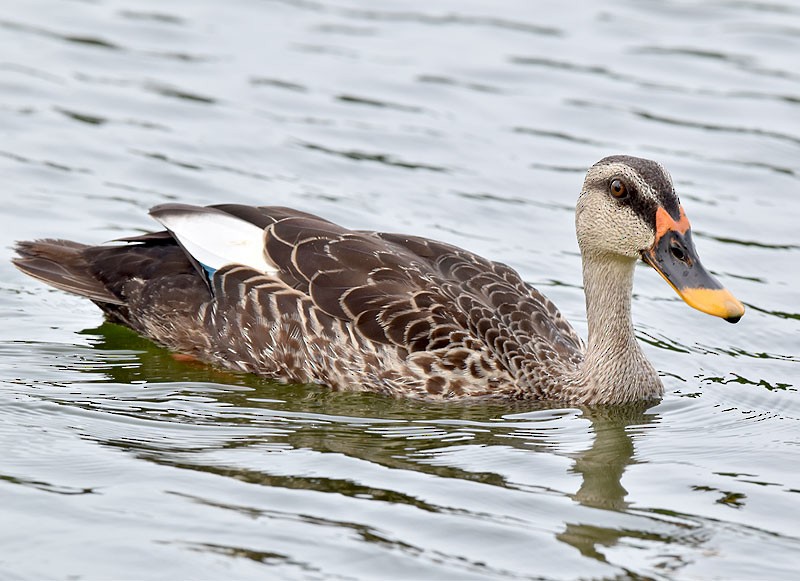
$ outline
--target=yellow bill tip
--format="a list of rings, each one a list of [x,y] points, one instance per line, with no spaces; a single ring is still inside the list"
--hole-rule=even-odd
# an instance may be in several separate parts
[[[741,302],[732,295],[727,289],[687,288],[677,290],[681,297],[688,305],[705,313],[723,318],[730,322],[735,323],[743,316],[745,309]]]

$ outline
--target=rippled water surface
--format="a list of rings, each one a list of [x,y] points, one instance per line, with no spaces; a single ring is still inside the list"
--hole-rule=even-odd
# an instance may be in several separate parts
[[[800,318],[797,287],[800,282],[800,4],[786,1],[652,2],[368,1],[242,0],[230,1],[36,0],[4,2],[0,10],[0,162],[2,213],[0,278],[0,578],[587,579],[591,578],[794,579],[800,566],[800,395]],[[410,232],[450,242],[512,265],[552,298],[583,335],[586,327],[573,211],[585,169],[595,161],[614,152],[656,158],[672,171],[705,264],[746,303],[749,312],[736,327],[687,308],[649,268],[637,271],[633,309],[637,334],[668,388],[661,404],[610,409],[578,409],[528,404],[439,404],[399,401],[369,394],[336,394],[314,386],[287,386],[181,361],[121,327],[105,324],[94,305],[27,279],[9,264],[13,240],[50,236],[97,243],[154,227],[145,210],[165,201],[291,205],[355,227]]]

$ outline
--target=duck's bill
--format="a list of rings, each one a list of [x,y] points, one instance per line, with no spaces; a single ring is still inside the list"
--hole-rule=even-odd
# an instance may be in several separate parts
[[[643,260],[657,271],[672,287],[687,304],[705,313],[723,318],[732,323],[737,323],[744,313],[744,306],[712,276],[707,272],[700,261],[693,243],[689,224],[682,210],[678,221],[673,220],[666,211],[659,207],[657,215],[657,232],[654,246],[642,253]]]

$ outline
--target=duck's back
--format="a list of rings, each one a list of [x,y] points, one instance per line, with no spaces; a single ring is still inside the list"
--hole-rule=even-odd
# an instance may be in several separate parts
[[[168,347],[225,366],[294,382],[320,383],[339,389],[371,390],[402,395],[445,397],[494,394],[536,398],[583,358],[581,340],[551,302],[527,284],[512,269],[453,246],[421,238],[392,234],[349,230],[318,217],[286,208],[221,205],[203,208],[168,203],[151,211],[170,231],[126,239],[126,245],[89,247],[69,242],[49,240],[20,243],[18,268],[59,288],[91,298],[115,321],[125,324]]]

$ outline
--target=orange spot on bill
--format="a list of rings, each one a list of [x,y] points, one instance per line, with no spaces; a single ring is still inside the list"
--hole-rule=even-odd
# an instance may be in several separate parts
[[[176,353],[170,354],[174,360],[180,362],[197,362],[199,361],[195,356],[186,354]]]
[[[663,208],[659,207],[656,212],[656,240],[660,239],[666,232],[671,230],[684,234],[689,230],[690,224],[681,205],[679,207],[680,214],[678,220],[673,219],[667,211]]]

